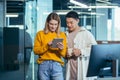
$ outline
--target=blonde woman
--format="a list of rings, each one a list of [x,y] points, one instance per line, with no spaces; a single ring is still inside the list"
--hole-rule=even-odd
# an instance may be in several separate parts
[[[64,33],[62,32],[60,32],[60,23],[61,25],[60,17],[55,13],[53,12],[49,14],[46,20],[45,26],[44,30],[38,32],[36,35],[34,43],[34,49],[33,49],[35,54],[39,56],[38,60],[37,58],[38,68],[38,80],[63,80],[63,75],[62,66],[64,65],[64,61],[62,61],[62,57],[65,57],[66,53],[66,37]],[[53,43],[53,39],[55,39],[56,38],[61,38],[64,40],[61,42],[56,43],[56,48],[54,48],[52,47]]]

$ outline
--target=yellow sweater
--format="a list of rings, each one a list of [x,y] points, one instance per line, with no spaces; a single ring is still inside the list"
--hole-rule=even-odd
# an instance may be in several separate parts
[[[54,32],[52,32],[54,33],[50,32],[46,34],[42,31],[39,31],[36,35],[34,42],[34,46],[33,50],[35,54],[39,56],[38,60],[37,58],[37,63],[39,64],[44,61],[47,60],[51,60],[56,61],[60,63],[62,64],[60,65],[64,65],[64,63],[61,58],[64,57],[65,57],[66,53],[67,42],[66,41],[66,37],[65,33],[61,32],[59,36],[59,37],[56,36],[58,35]],[[54,38],[63,38],[63,41],[64,49],[61,50],[57,48],[52,48],[48,46],[48,43],[54,39]]]

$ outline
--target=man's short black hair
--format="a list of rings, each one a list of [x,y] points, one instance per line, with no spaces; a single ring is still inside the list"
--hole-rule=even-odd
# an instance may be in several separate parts
[[[79,17],[78,13],[74,11],[71,11],[66,14],[66,18],[70,18],[79,19]]]

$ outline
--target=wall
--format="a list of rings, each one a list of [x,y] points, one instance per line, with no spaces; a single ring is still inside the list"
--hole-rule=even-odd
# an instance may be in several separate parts
[[[107,28],[108,14],[108,9],[106,8],[98,8],[100,9],[96,9],[96,13],[100,14],[100,13],[104,14],[101,16],[96,18],[96,40],[107,40]]]

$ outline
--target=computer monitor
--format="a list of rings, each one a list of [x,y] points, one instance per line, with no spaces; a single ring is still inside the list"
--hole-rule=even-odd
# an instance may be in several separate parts
[[[87,77],[97,76],[100,77],[109,77],[107,76],[112,77],[113,74],[112,73],[114,69],[113,67],[113,69],[111,68],[115,65],[113,64],[111,63],[117,60],[118,61],[118,73],[120,73],[120,44],[99,44],[97,45],[92,45],[91,50],[91,52],[89,62],[87,74]],[[116,65],[117,65],[116,63],[115,66]]]

